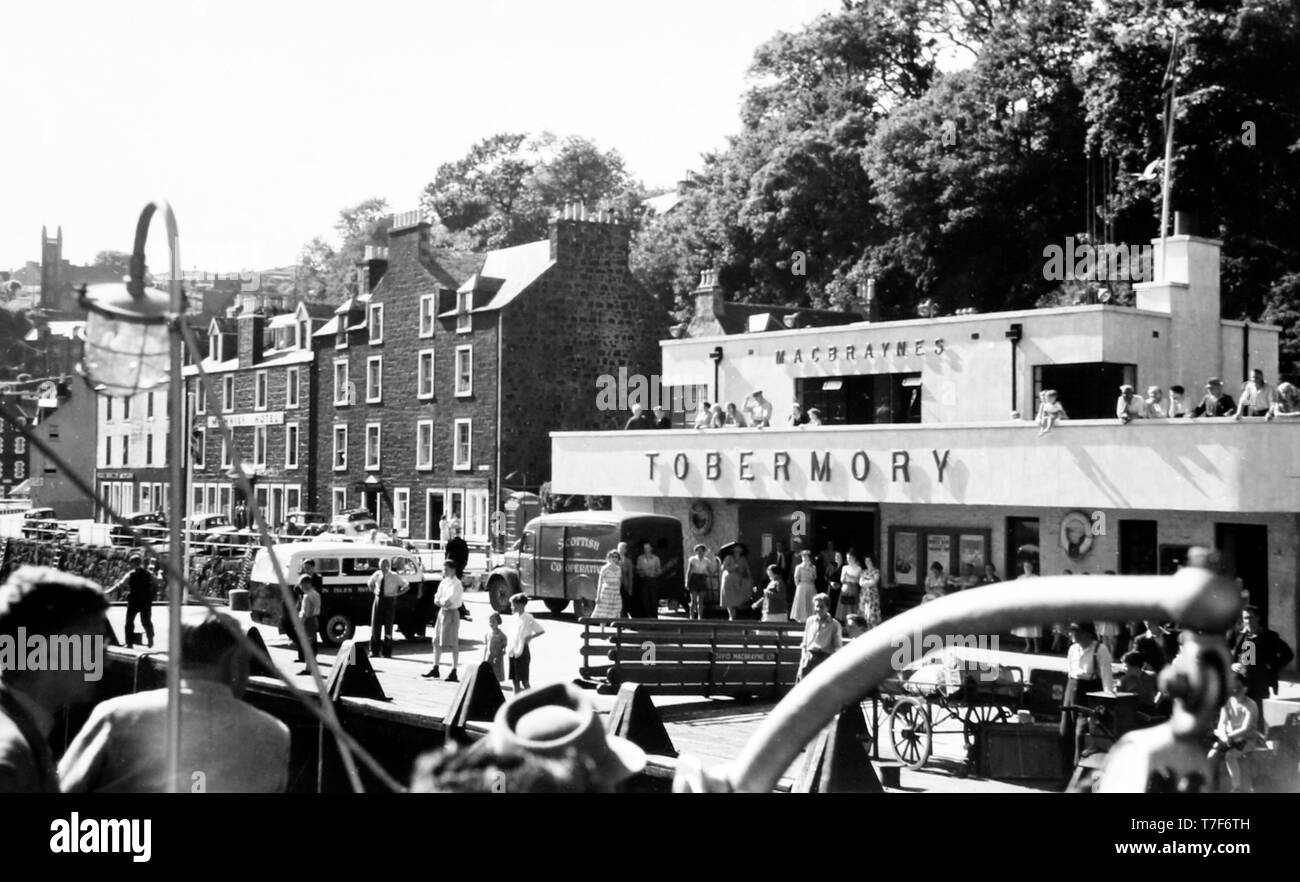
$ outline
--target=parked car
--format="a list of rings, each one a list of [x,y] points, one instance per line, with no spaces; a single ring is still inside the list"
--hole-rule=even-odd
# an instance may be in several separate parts
[[[294,536],[315,536],[325,531],[329,525],[328,518],[318,513],[296,509],[288,512],[286,516],[284,532]]]
[[[425,573],[417,556],[401,548],[360,542],[338,543],[295,543],[278,544],[272,549],[260,549],[256,554],[250,576],[252,620],[261,624],[278,625],[283,611],[272,554],[286,580],[296,580],[304,560],[312,560],[323,582],[320,619],[321,636],[326,643],[337,646],[354,635],[357,624],[369,624],[374,599],[367,583],[382,559],[389,559],[393,572],[406,579],[412,588],[397,599],[395,622],[399,631],[410,640],[424,636],[426,627],[436,619],[437,609],[433,604],[435,582]]]
[[[223,513],[193,514],[186,519],[186,526],[191,542],[198,543],[209,542],[217,535],[237,531],[228,516]]]
[[[23,516],[22,534],[24,538],[50,540],[58,541],[69,538],[74,531],[69,527],[58,521],[54,509],[44,507],[27,510]]]
[[[169,539],[165,513],[156,511],[132,514],[125,516],[124,521],[141,534],[145,542],[152,544],[165,544]],[[123,524],[114,524],[109,533],[110,545],[133,546],[140,544],[130,528]]]
[[[355,509],[346,511],[334,517],[329,526],[320,534],[322,538],[333,538],[351,540],[360,538],[386,544],[391,537],[380,531],[379,525],[369,511],[362,509]]]

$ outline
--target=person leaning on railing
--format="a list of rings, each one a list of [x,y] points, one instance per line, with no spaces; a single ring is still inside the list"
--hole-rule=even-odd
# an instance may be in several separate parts
[[[1289,382],[1281,382],[1277,388],[1274,402],[1267,415],[1267,419],[1293,419],[1300,418],[1300,388]]]

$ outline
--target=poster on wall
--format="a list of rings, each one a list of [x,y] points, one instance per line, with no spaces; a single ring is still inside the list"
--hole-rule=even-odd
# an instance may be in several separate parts
[[[963,567],[968,564],[973,567],[977,575],[982,575],[985,562],[985,556],[984,539],[982,535],[961,535],[959,542],[959,557],[960,563]]]
[[[893,583],[901,585],[917,585],[917,534],[910,532],[897,532],[894,538],[893,573]]]
[[[928,536],[927,545],[927,558],[926,563],[927,573],[930,566],[937,562],[942,566],[945,573],[949,572],[951,557],[951,536],[944,534],[939,535],[933,534]]]

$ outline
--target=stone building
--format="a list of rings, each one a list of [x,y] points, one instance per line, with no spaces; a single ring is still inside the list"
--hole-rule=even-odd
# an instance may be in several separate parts
[[[199,377],[196,365],[185,368],[187,396],[193,407],[190,437],[192,455],[189,506],[190,513],[223,513],[233,517],[241,499],[234,476],[234,449],[226,444],[219,429],[218,413],[225,418],[266,520],[274,529],[291,509],[316,507],[313,471],[316,459],[314,332],[329,319],[330,307],[258,296],[242,297],[229,316],[211,318],[206,329],[206,350],[201,360],[206,382]]]
[[[652,372],[657,365],[659,340],[667,334],[668,317],[633,279],[628,266],[630,229],[613,218],[570,207],[551,221],[548,239],[480,254],[453,253],[430,246],[429,224],[414,212],[396,216],[387,249],[371,249],[362,267],[361,295],[340,306],[333,320],[317,333],[319,463],[316,488],[323,513],[336,514],[350,508],[370,509],[384,528],[414,539],[439,539],[439,522],[456,515],[469,542],[488,541],[492,518],[510,489],[537,489],[550,475],[549,430],[621,427],[627,414],[601,409],[595,392],[600,375]]]

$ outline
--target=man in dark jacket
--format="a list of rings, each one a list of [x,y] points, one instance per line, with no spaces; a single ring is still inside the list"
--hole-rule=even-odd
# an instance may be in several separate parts
[[[653,430],[657,428],[656,422],[652,414],[646,411],[639,403],[631,407],[632,416],[625,425],[625,430]]]
[[[57,767],[48,742],[58,712],[66,706],[93,698],[96,679],[102,676],[102,665],[96,677],[93,666],[103,660],[102,643],[81,656],[81,667],[48,664],[39,670],[13,667],[0,670],[0,793],[59,793]],[[67,638],[84,643],[103,639],[108,601],[94,582],[44,567],[22,566],[0,588],[0,639],[15,644],[20,637]]]
[[[1221,379],[1217,377],[1212,377],[1208,380],[1205,388],[1207,393],[1192,412],[1192,417],[1220,417],[1233,416],[1236,411],[1236,404],[1230,395],[1223,392]]]
[[[125,631],[126,646],[131,649],[135,644],[137,634],[133,627],[137,614],[145,633],[147,647],[152,649],[154,640],[154,630],[151,617],[152,604],[155,596],[155,578],[144,565],[142,555],[134,552],[129,559],[132,569],[121,578],[106,594],[111,596],[126,588],[127,607]]]
[[[1275,631],[1262,627],[1257,608],[1248,605],[1243,611],[1240,632],[1233,646],[1233,660],[1246,668],[1246,693],[1260,707],[1262,723],[1263,702],[1278,686],[1278,673],[1294,659],[1294,652]]]

